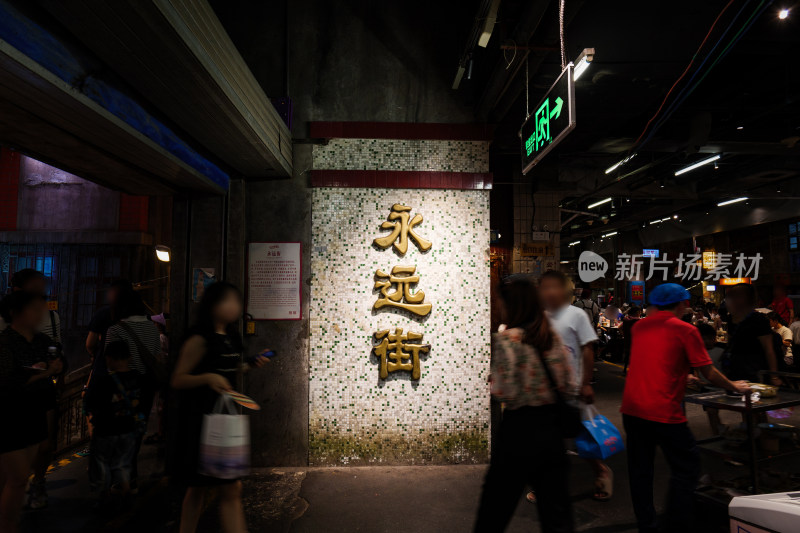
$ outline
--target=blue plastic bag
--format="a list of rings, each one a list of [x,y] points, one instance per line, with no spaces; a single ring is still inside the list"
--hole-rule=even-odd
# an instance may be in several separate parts
[[[624,444],[620,433],[614,425],[605,417],[599,414],[594,406],[589,405],[584,408],[582,422],[584,429],[576,438],[576,446],[578,455],[583,458],[604,460],[624,450]]]

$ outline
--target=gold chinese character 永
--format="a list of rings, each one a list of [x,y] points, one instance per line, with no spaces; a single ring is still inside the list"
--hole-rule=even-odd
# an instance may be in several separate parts
[[[428,353],[430,349],[430,344],[424,345],[420,343],[424,334],[410,332],[403,334],[403,328],[395,328],[395,332],[391,333],[387,330],[376,332],[374,337],[381,342],[373,347],[374,352],[380,361],[380,378],[387,379],[388,373],[400,370],[412,372],[412,379],[416,380],[420,379],[420,353]]]
[[[380,296],[373,306],[375,310],[388,306],[403,309],[419,316],[427,316],[431,311],[432,303],[424,303],[425,295],[421,289],[415,293],[411,294],[411,285],[419,282],[421,276],[415,274],[416,266],[396,266],[392,268],[391,275],[387,274],[380,270],[376,270],[375,290],[380,289]],[[396,286],[394,292],[388,293],[392,285]]]
[[[411,207],[405,206],[401,204],[394,204],[388,217],[388,221],[383,222],[380,229],[385,229],[392,230],[391,233],[383,237],[375,238],[373,243],[379,247],[385,249],[392,245],[401,256],[407,253],[409,236],[416,243],[421,252],[425,252],[431,248],[432,243],[419,236],[414,230],[414,227],[421,223],[423,219],[422,215],[417,214],[409,220],[410,216]]]

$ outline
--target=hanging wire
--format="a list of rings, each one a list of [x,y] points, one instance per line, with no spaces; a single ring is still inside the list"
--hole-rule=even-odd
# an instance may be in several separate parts
[[[526,117],[525,115],[526,120],[530,116],[529,109],[529,84],[528,61],[528,53],[525,56],[525,82],[526,104]]]
[[[725,37],[747,5],[743,5],[730,24],[725,30],[715,45],[708,53],[703,61],[688,81],[686,85],[679,93],[676,98],[667,108],[664,113],[655,124],[639,146],[640,147],[644,146],[670,117],[674,112],[699,85],[719,61],[723,59],[728,53],[731,47],[736,44],[764,10],[768,7],[771,2],[766,2],[763,0],[761,2],[739,30],[707,69],[703,71],[702,69],[706,62],[710,59],[717,47],[721,44]],[[702,75],[696,83],[691,84],[700,72]]]
[[[559,9],[559,31],[560,39],[561,61],[561,65],[563,71],[567,66],[565,45],[564,28],[564,22],[565,0],[560,0]]]
[[[517,44],[512,38],[511,41],[513,44],[513,53],[510,61],[507,57],[507,49],[503,49],[503,57],[506,62],[505,70],[509,70],[515,59],[517,54]]]
[[[666,94],[663,100],[654,115],[649,119],[641,133],[632,146],[630,151],[636,148],[644,136],[651,124],[661,112],[669,97],[675,88],[686,75],[693,65],[695,60],[703,47],[708,40],[717,24],[727,9],[733,4],[735,0],[730,0],[717,16],[686,68],[674,83]]]

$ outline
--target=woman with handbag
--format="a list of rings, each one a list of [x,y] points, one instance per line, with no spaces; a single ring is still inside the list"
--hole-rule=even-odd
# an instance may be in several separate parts
[[[536,493],[541,526],[544,533],[572,533],[573,523],[569,487],[569,461],[563,441],[580,423],[579,413],[566,402],[562,391],[570,390],[572,378],[565,347],[550,326],[533,280],[529,276],[515,275],[505,280],[499,290],[507,328],[495,335],[491,367],[491,392],[505,407],[497,441],[493,448],[489,470],[485,480],[474,531],[478,533],[504,531],[513,515],[525,485],[530,485]]]
[[[172,379],[172,387],[180,391],[175,419],[177,426],[174,459],[168,467],[174,479],[188,487],[183,501],[180,525],[180,533],[192,533],[197,529],[207,488],[218,487],[220,499],[220,520],[223,530],[228,533],[242,533],[247,531],[241,498],[241,481],[237,479],[222,479],[200,474],[200,441],[204,416],[213,412],[221,394],[233,391],[238,384],[238,374],[248,368],[261,366],[268,360],[262,356],[243,366],[242,360],[243,344],[237,328],[243,312],[242,295],[238,288],[226,282],[217,282],[205,289],[197,313],[197,320],[181,350]]]

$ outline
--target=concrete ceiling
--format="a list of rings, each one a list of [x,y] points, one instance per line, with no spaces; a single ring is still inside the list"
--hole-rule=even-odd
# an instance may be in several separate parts
[[[476,115],[498,123],[491,153],[495,169],[514,169],[505,181],[536,182],[537,189],[563,192],[563,207],[581,211],[598,199],[613,197],[615,202],[594,210],[608,222],[589,225],[591,217],[579,216],[563,229],[561,243],[615,230],[632,230],[654,219],[682,212],[684,221],[711,211],[717,212],[686,231],[712,231],[760,222],[764,217],[741,217],[741,209],[716,209],[717,201],[745,195],[758,200],[752,207],[780,212],[800,198],[800,72],[796,65],[796,53],[800,46],[800,13],[780,21],[777,16],[779,4],[757,13],[759,2],[736,0],[723,15],[683,81],[677,85],[664,108],[668,109],[692,78],[703,81],[682,100],[645,145],[633,146],[671,87],[685,69],[717,16],[728,2],[723,0],[703,2],[676,0],[667,4],[626,0],[611,2],[566,1],[566,55],[571,61],[586,47],[596,48],[595,61],[576,85],[577,129],[524,178],[517,169],[520,156],[518,130],[526,115],[524,56],[528,59],[530,106],[536,105],[560,72],[557,14],[558,2],[502,2],[497,30],[488,48],[475,50],[475,77],[462,89],[474,91]],[[676,177],[675,171],[717,152],[723,154],[716,169],[710,166]],[[633,147],[637,155],[632,161],[607,175],[604,170],[628,155]],[[745,26],[752,13],[752,23],[712,69],[708,69]],[[501,45],[518,47],[515,61],[510,50],[501,50]],[[708,53],[710,58],[700,70],[696,70]]]

